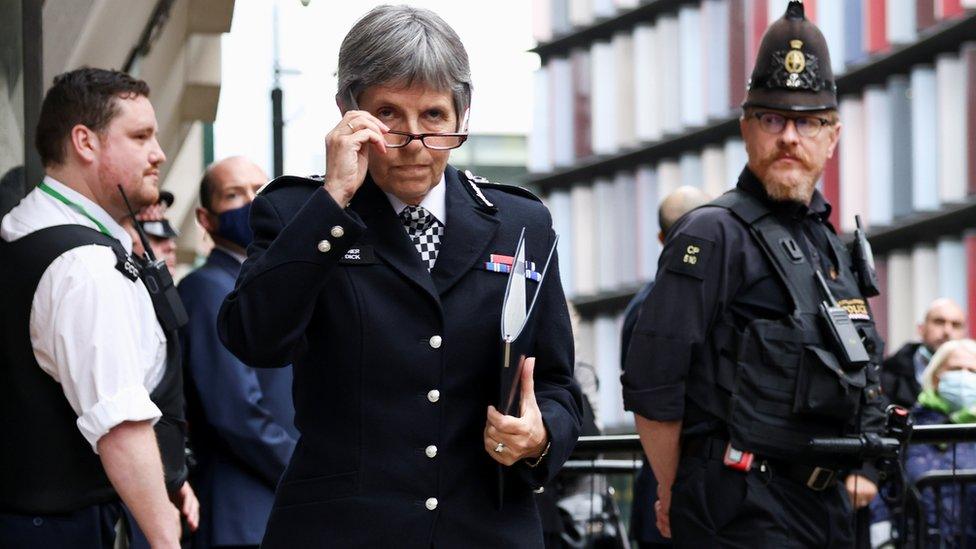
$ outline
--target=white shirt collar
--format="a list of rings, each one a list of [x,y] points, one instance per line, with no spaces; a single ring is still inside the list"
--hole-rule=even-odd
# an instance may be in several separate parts
[[[99,205],[73,189],[46,174],[43,181],[54,190],[75,204],[81,207],[90,215],[104,225],[111,235],[121,243],[128,254],[132,252],[132,239],[129,233],[117,222]],[[97,229],[99,228],[89,219],[78,211],[76,222]],[[56,200],[53,196],[49,199]]]
[[[215,244],[214,247],[215,249],[219,250],[235,259],[240,263],[243,264],[246,259],[246,255],[239,253],[228,248],[220,245]]]
[[[440,181],[428,191],[419,205],[423,207],[431,213],[440,223],[446,227],[446,191],[445,176],[442,174]],[[388,199],[396,214],[399,215],[407,205],[397,197],[390,193],[384,192]]]

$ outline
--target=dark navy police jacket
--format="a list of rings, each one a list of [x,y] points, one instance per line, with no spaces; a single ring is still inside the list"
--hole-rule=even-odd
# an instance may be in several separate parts
[[[536,469],[521,462],[507,469],[503,506],[497,507],[498,464],[486,454],[483,441],[487,407],[497,401],[501,363],[500,316],[507,275],[484,269],[490,254],[513,255],[520,230],[526,227],[527,257],[541,269],[554,238],[550,215],[543,205],[522,189],[488,184],[480,189],[450,165],[445,171],[447,221],[436,265],[429,273],[386,197],[368,177],[347,208],[341,209],[317,180],[283,176],[267,186],[253,202],[251,222],[255,235],[236,287],[222,305],[219,323],[222,341],[247,364],[275,368],[293,362],[296,423],[302,436],[278,489],[263,547],[542,547],[542,532],[531,491],[553,477],[574,447],[580,426],[580,393],[573,380],[573,338],[555,258],[541,290],[537,308],[535,391],[552,448]]]

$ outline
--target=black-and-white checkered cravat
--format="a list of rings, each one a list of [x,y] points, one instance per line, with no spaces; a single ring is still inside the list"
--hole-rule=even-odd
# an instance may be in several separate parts
[[[407,205],[400,213],[400,218],[404,225],[407,233],[429,270],[432,270],[435,264],[440,244],[440,239],[444,233],[444,226],[426,209],[420,206]]]

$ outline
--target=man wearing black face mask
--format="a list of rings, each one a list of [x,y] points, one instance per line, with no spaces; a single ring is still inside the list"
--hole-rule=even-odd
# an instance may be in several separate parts
[[[292,368],[256,370],[246,366],[226,350],[219,340],[216,329],[216,319],[222,300],[232,290],[252,234],[248,223],[251,201],[268,177],[257,165],[242,157],[230,157],[208,167],[201,183],[197,220],[213,239],[215,246],[205,265],[185,278],[178,287],[190,320],[181,332],[185,365],[190,436],[199,465],[191,474],[198,489],[201,506],[201,525],[195,542],[202,547],[239,546],[257,546],[261,541],[271,508],[275,486],[289,460],[297,439],[291,393]]]

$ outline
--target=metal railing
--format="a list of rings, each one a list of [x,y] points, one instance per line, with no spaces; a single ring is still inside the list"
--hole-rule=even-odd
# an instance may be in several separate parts
[[[589,459],[600,454],[622,452],[642,452],[638,435],[634,434],[620,435],[581,436],[570,458],[571,460],[584,459]],[[943,425],[920,425],[913,428],[910,444],[930,444],[964,442],[976,442],[976,424],[947,424]]]
[[[901,547],[967,547],[974,534],[970,522],[976,495],[976,469],[958,469],[956,470],[933,470],[921,475],[909,489],[906,495],[905,507],[902,513],[896,517],[900,531],[906,534],[898,541]]]
[[[934,546],[967,547],[968,533],[976,533],[976,524],[970,527],[970,516],[976,509],[976,470],[959,469],[951,471],[931,471],[920,476],[908,488],[904,501],[893,518],[893,524],[900,537],[892,543],[899,547],[927,547]],[[577,478],[584,475],[601,475],[627,482],[625,477],[633,477],[643,464],[643,451],[637,434],[619,435],[582,436],[570,457],[561,470],[560,476],[564,478]],[[909,445],[928,444],[949,444],[965,442],[976,442],[976,424],[950,425],[921,425],[913,428]],[[619,499],[619,489],[615,492],[608,481],[592,485],[605,494]],[[956,498],[958,505],[942,504],[946,494]],[[623,540],[621,547],[628,547],[628,540]],[[584,541],[578,547],[587,547]]]

